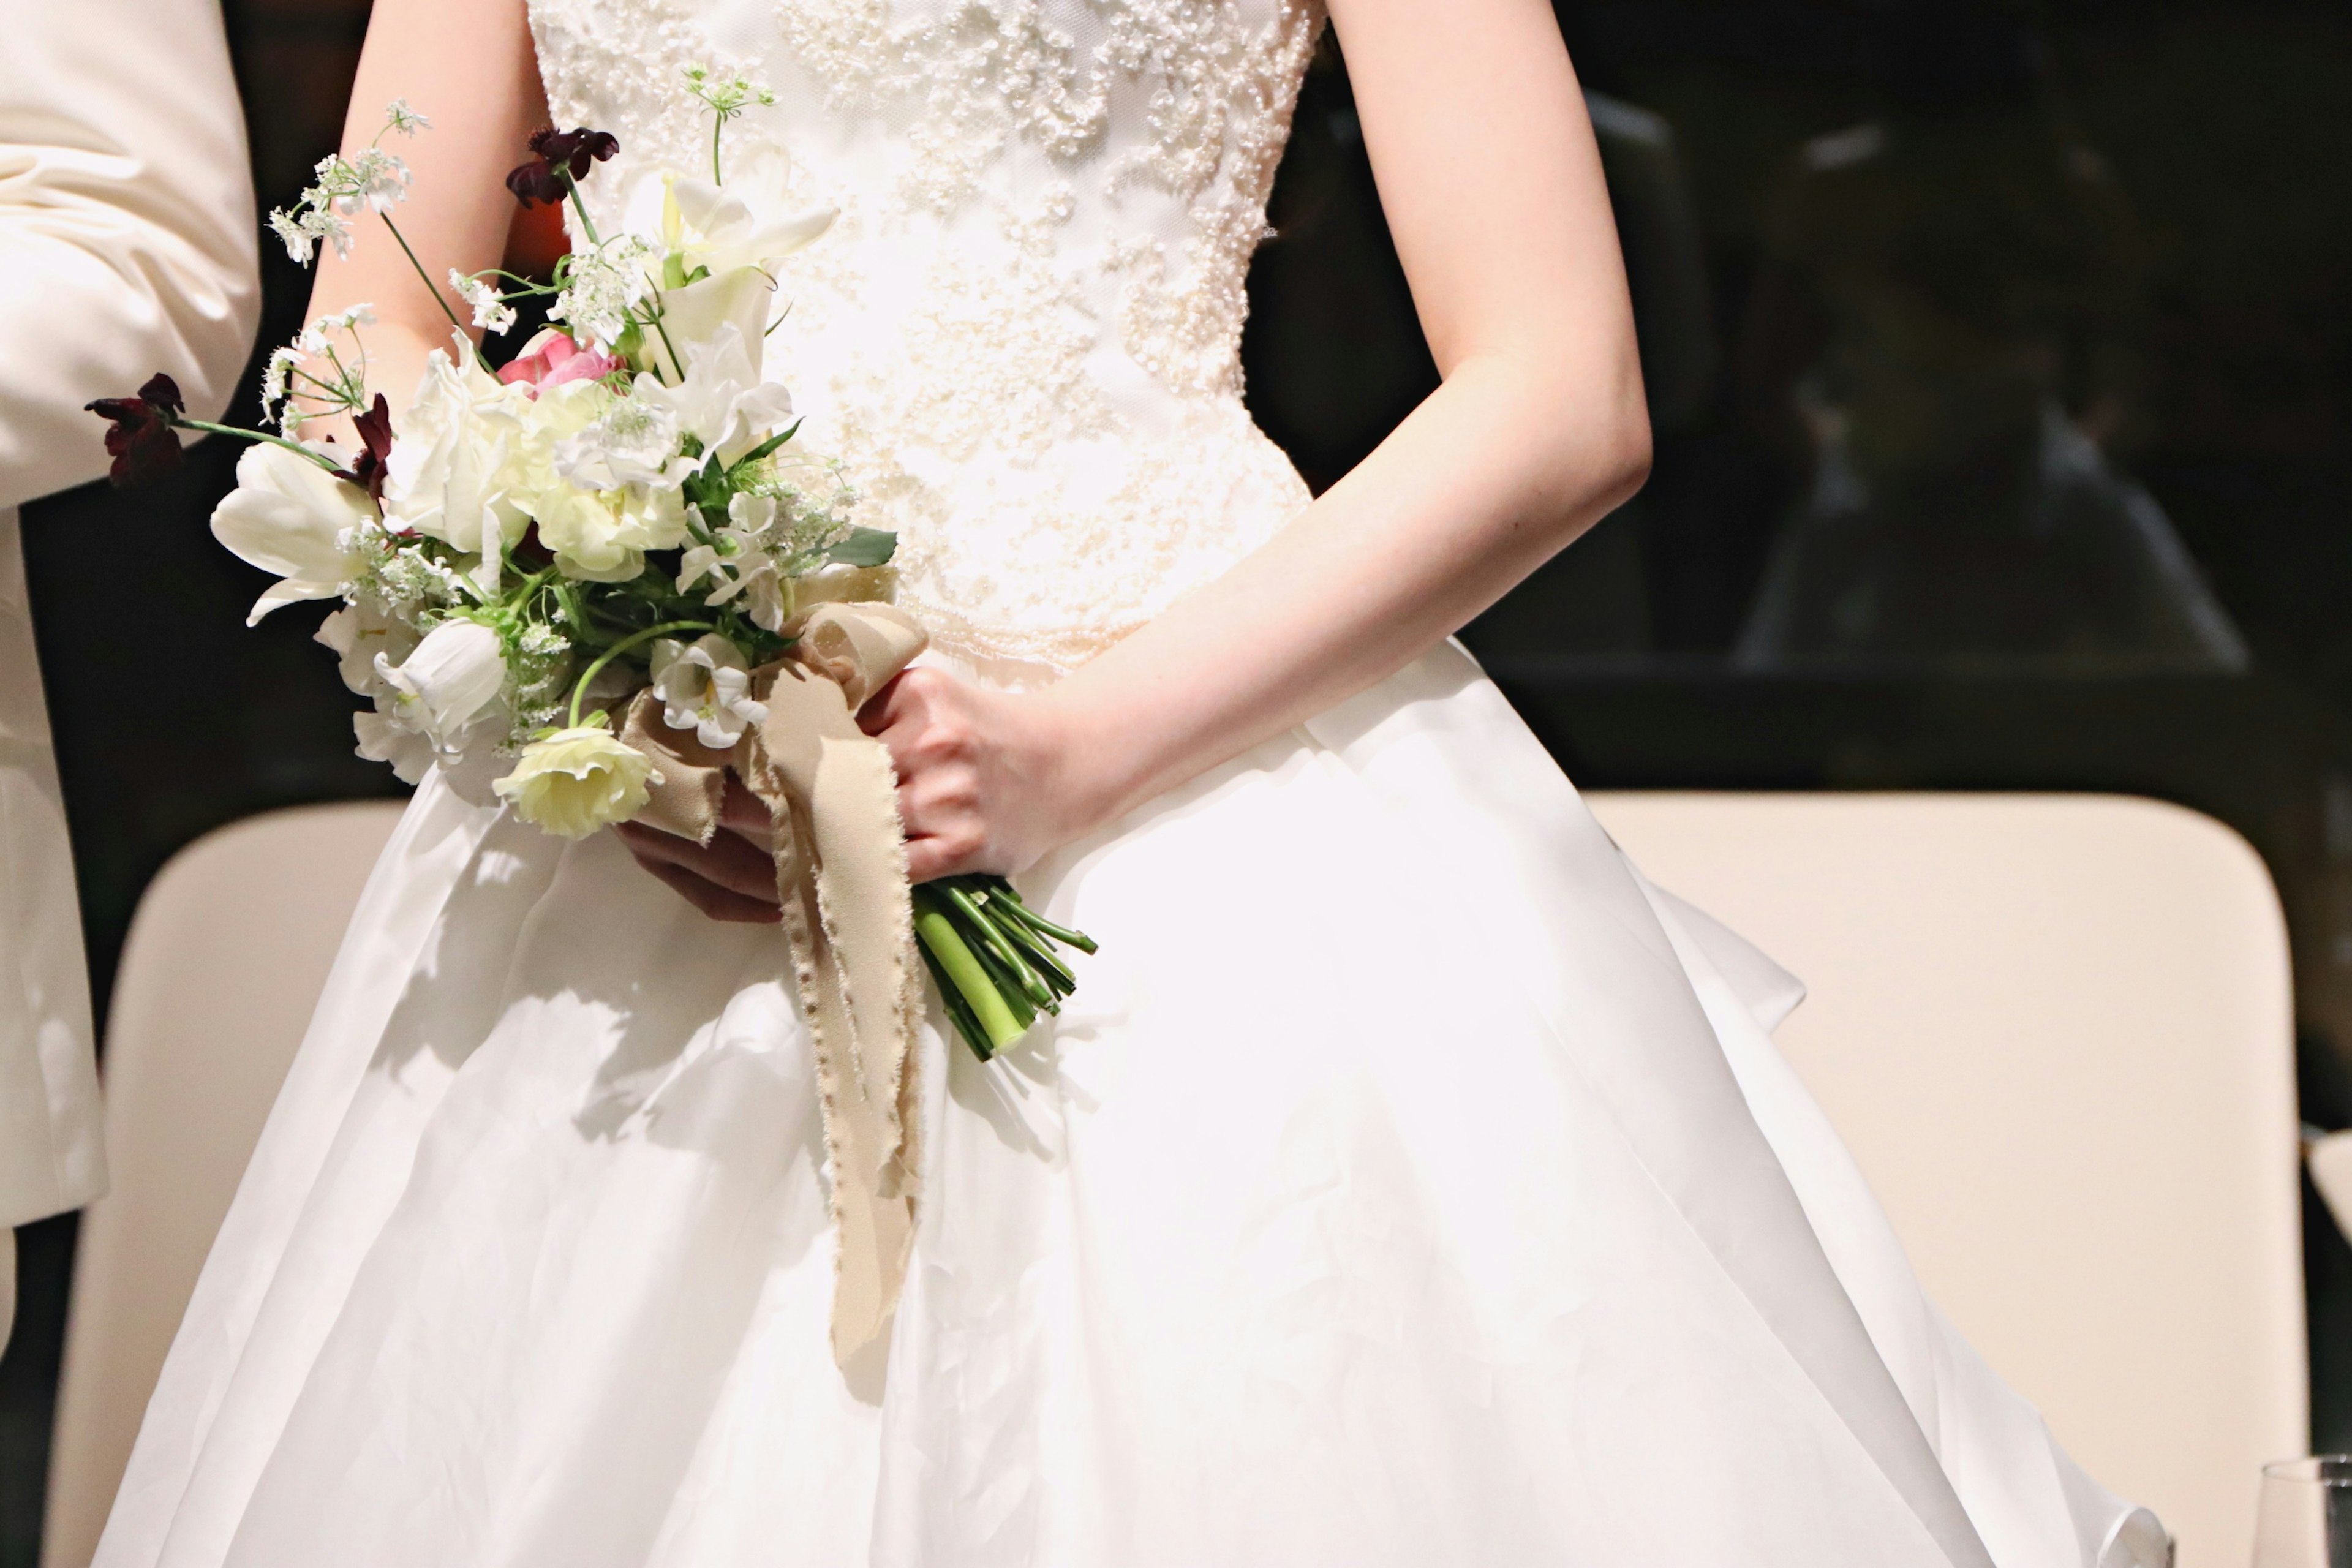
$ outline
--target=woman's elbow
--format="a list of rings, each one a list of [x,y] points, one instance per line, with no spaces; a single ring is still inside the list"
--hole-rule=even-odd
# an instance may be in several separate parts
[[[1652,428],[1645,403],[1638,392],[1610,418],[1596,477],[1600,510],[1604,513],[1624,504],[1642,489],[1650,476],[1654,454]]]

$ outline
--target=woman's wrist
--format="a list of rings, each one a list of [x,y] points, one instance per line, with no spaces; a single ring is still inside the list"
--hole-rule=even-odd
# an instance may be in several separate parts
[[[1076,686],[1067,679],[1026,696],[1039,730],[1062,843],[1082,837],[1122,816],[1136,804],[1138,747],[1131,727],[1108,722],[1082,682]]]

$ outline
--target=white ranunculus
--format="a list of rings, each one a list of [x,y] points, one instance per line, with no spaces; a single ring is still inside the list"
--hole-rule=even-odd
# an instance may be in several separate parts
[[[631,396],[610,403],[595,420],[555,445],[553,465],[557,474],[575,486],[593,490],[613,490],[630,485],[677,486],[698,465],[680,454],[680,425],[674,406],[646,395],[653,377],[640,377]]]
[[[398,666],[380,652],[374,659],[374,674],[392,693],[381,705],[388,710],[388,717],[425,736],[436,751],[450,754],[464,749],[469,727],[488,714],[501,694],[508,673],[503,639],[491,628],[469,620],[450,620],[434,628]]]
[[[583,838],[614,823],[629,820],[649,802],[649,784],[662,777],[652,760],[604,729],[581,725],[533,741],[523,751],[513,770],[491,786],[497,796],[510,803],[520,816],[551,833],[572,839]]]
[[[538,518],[539,539],[555,554],[558,568],[570,577],[591,582],[624,582],[642,573],[644,551],[679,548],[688,539],[684,501],[676,489],[632,486],[612,491],[573,490],[562,504],[546,506]]]
[[[677,385],[646,384],[652,378],[641,378],[635,397],[671,415],[678,429],[696,436],[706,452],[717,451],[722,462],[730,463],[789,421],[793,408],[788,390],[779,384],[761,381],[756,363],[738,326],[730,322],[721,325],[708,342],[685,350],[688,373]]]
[[[210,526],[217,540],[238,557],[282,578],[257,600],[247,619],[251,625],[285,604],[339,596],[360,566],[353,549],[358,533],[375,521],[366,493],[298,454],[269,443],[256,443],[239,458],[236,488],[215,508]]]
[[[314,638],[338,654],[341,677],[352,691],[367,696],[387,696],[391,690],[375,674],[375,660],[381,657],[396,665],[409,657],[419,642],[419,636],[407,622],[389,614],[370,597],[363,597],[357,603],[344,606],[325,618]]]
[[[577,487],[560,471],[556,458],[563,442],[596,423],[615,400],[612,392],[598,381],[583,380],[546,387],[521,411],[520,436],[508,448],[506,467],[498,481],[511,500],[536,519],[541,507],[576,492]]]
[[[483,558],[476,575],[487,583],[496,583],[499,544],[511,545],[521,538],[528,519],[505,490],[509,450],[520,437],[522,416],[532,402],[527,388],[500,383],[478,366],[467,344],[462,360],[436,350],[414,402],[396,425],[394,444],[387,465],[383,500],[386,521],[396,530],[414,531]]]
[[[750,725],[766,721],[767,708],[749,696],[750,670],[744,657],[730,640],[714,632],[688,644],[670,639],[656,639],[651,659],[652,688],[665,704],[665,721],[671,729],[694,729],[702,745],[718,751],[734,747]]]

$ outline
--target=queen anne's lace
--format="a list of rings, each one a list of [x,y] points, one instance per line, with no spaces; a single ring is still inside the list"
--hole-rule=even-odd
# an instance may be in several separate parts
[[[1320,12],[1313,0],[533,0],[542,70],[558,121],[614,131],[624,151],[588,183],[600,212],[619,213],[632,185],[660,169],[708,166],[708,123],[683,75],[698,60],[771,84],[778,102],[749,108],[728,130],[728,182],[766,216],[825,201],[842,211],[831,234],[782,266],[772,362],[805,405],[804,439],[843,459],[861,495],[859,521],[899,532],[904,598],[952,651],[1072,666],[1261,544],[1307,502],[1304,484],[1242,409],[1239,357],[1246,269]]]

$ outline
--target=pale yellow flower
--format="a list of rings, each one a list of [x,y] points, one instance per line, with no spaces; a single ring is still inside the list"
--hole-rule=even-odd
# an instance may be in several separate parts
[[[492,785],[498,796],[511,803],[520,816],[548,832],[571,839],[583,839],[608,826],[632,818],[649,800],[648,784],[660,779],[653,761],[604,728],[582,726],[562,731],[526,745],[513,771]]]

